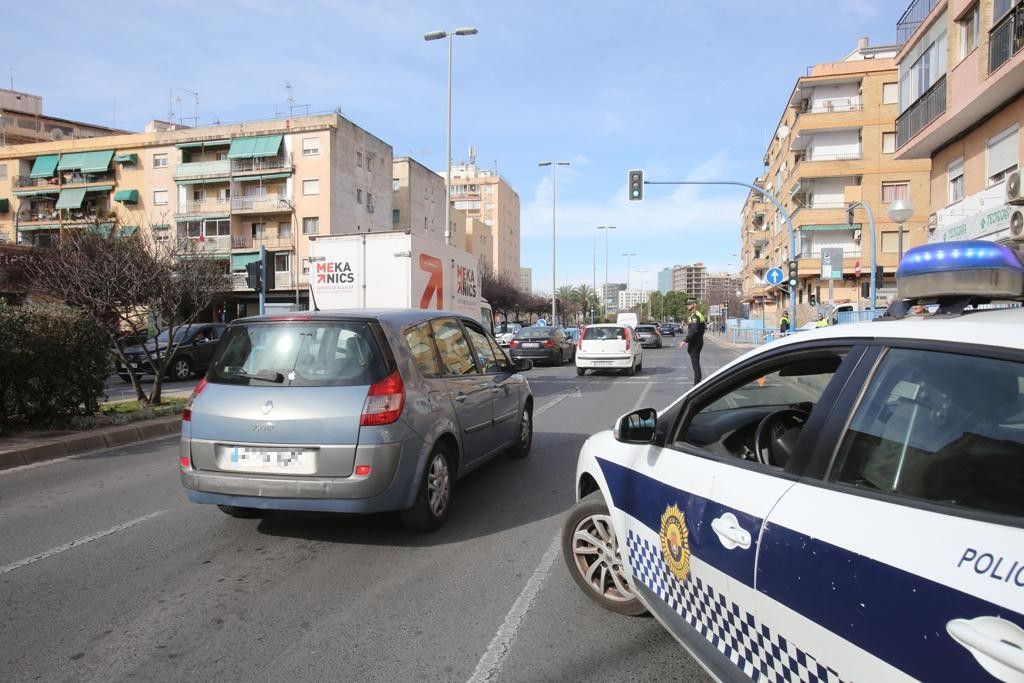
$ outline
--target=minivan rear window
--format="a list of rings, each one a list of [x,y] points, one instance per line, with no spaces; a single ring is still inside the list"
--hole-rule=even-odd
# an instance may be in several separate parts
[[[625,339],[625,330],[621,327],[587,327],[582,338],[585,340],[620,340]]]
[[[310,322],[262,322],[233,326],[226,331],[206,378],[212,383],[269,386],[359,386],[372,384],[386,377],[386,366],[369,323],[361,322],[314,321]]]

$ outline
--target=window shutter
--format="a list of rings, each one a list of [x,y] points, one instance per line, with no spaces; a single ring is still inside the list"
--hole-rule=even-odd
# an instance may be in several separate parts
[[[988,167],[987,176],[992,176],[1017,164],[1019,159],[1019,129],[1015,129],[989,141],[988,146]]]

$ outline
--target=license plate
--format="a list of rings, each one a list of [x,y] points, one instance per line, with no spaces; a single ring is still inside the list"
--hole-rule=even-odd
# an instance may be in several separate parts
[[[306,450],[276,449],[252,447],[240,447],[236,446],[231,448],[230,457],[230,462],[234,465],[272,469],[293,469],[303,467],[306,463]]]
[[[522,345],[523,348],[539,348],[540,344],[538,343],[525,342]]]
[[[132,362],[131,361],[130,365],[133,369],[137,369],[138,367],[138,363]]]
[[[592,362],[595,364],[593,365],[598,366],[609,366],[613,364],[613,362],[609,360],[597,360]]]

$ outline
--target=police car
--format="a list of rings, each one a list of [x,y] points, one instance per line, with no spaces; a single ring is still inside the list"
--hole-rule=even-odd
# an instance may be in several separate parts
[[[597,603],[622,614],[652,613],[712,675],[721,680],[796,681],[1024,681],[1024,309],[1011,304],[993,311],[978,308],[1024,299],[1024,265],[1014,249],[993,243],[964,242],[926,245],[909,250],[897,273],[900,301],[879,321],[825,328],[788,337],[744,355],[692,389],[661,413],[645,408],[621,417],[614,430],[590,437],[578,458],[575,505],[563,529],[563,553],[575,582]],[[925,316],[912,306],[928,302]]]

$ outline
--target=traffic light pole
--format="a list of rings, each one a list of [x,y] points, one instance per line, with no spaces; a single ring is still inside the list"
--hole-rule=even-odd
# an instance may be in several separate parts
[[[259,251],[260,277],[260,281],[258,305],[258,315],[265,315],[266,291],[266,250],[265,245],[261,244]]]
[[[643,185],[697,185],[720,186],[735,186],[744,187],[756,192],[766,198],[774,204],[785,220],[789,233],[789,259],[796,260],[796,239],[795,230],[790,217],[780,202],[769,192],[755,185],[733,181],[648,181],[644,180]],[[795,291],[790,291],[790,306],[792,325],[796,327],[797,317],[797,308]],[[874,242],[872,241],[872,257],[874,261]]]
[[[847,208],[848,224],[853,225],[853,212],[859,206],[863,208],[867,214],[869,223],[869,233],[871,252],[870,291],[870,302],[872,311],[877,308],[877,286],[876,249],[875,226],[873,215],[869,204],[860,201],[850,203]]]

